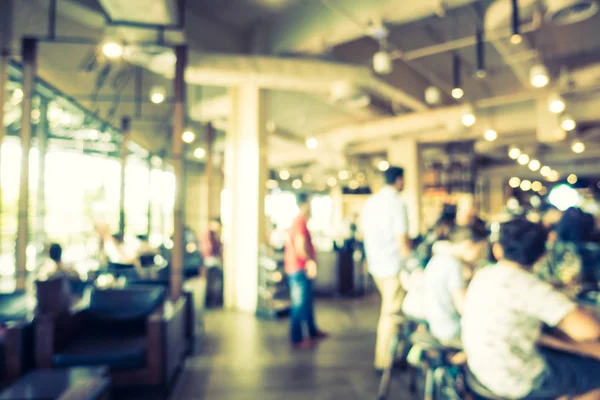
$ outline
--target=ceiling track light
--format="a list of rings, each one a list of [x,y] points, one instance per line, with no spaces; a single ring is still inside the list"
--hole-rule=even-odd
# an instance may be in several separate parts
[[[476,77],[481,79],[485,78],[487,73],[485,67],[485,51],[484,32],[482,28],[478,27],[476,31]]]
[[[378,52],[374,54],[373,59],[373,68],[375,72],[379,74],[386,75],[391,73],[393,69],[393,61],[390,54],[387,49],[387,42],[384,40],[380,40],[380,48]]]
[[[461,62],[460,58],[456,53],[453,56],[452,66],[453,88],[451,93],[453,98],[458,99],[462,98],[464,96],[464,92],[461,86]]]
[[[511,22],[512,34],[510,38],[511,43],[516,45],[522,43],[522,37],[520,31],[520,20],[519,11],[518,0],[511,0],[512,6]]]

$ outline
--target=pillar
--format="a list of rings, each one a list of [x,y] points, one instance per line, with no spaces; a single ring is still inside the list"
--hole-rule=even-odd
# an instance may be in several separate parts
[[[204,173],[206,185],[207,213],[207,219],[204,224],[207,228],[210,219],[215,218],[214,202],[213,195],[214,170],[213,165],[214,162],[213,151],[214,136],[215,132],[212,123],[208,123],[206,131],[206,156],[205,169]]]
[[[46,158],[48,138],[49,129],[48,118],[48,101],[45,99],[41,99],[40,106],[40,119],[38,124],[36,133],[38,145],[38,179],[36,205],[36,223],[35,228],[36,232],[35,236],[37,245],[43,245],[46,239],[45,224],[46,209],[45,200],[45,182]]]
[[[22,154],[21,159],[20,182],[20,186],[18,208],[18,220],[16,254],[16,275],[17,289],[24,289],[27,271],[26,266],[27,259],[26,254],[29,236],[28,216],[29,198],[29,154],[32,130],[31,117],[36,71],[37,41],[31,38],[23,38],[22,43],[23,71],[23,98],[22,102],[21,143]]]
[[[404,168],[405,185],[404,190],[402,195],[407,206],[409,221],[409,233],[412,237],[416,236],[423,231],[423,224],[421,216],[422,181],[420,176],[422,168],[421,156],[419,146],[416,140],[412,139],[399,139],[391,142],[388,151],[388,161],[391,166],[396,166]]]
[[[147,236],[149,241],[152,231],[152,184],[151,173],[153,168],[152,161],[152,154],[150,154],[147,161],[148,171],[148,190],[147,213]]]
[[[130,121],[129,117],[123,117],[121,121],[121,132],[122,136],[121,143],[121,156],[120,183],[119,206],[119,234],[123,237],[125,234],[126,219],[125,208],[125,191],[126,169],[128,153],[128,146],[130,126]]]
[[[226,196],[223,216],[224,242],[224,266],[225,306],[252,313],[256,310],[258,289],[258,263],[260,246],[266,239],[265,228],[264,199],[266,192],[267,168],[267,144],[265,94],[259,87],[251,83],[247,83],[239,87],[230,89],[230,97],[232,104],[232,117],[226,139],[225,164],[225,186]]]
[[[183,268],[184,246],[183,234],[184,230],[183,224],[185,201],[185,191],[183,142],[182,138],[185,122],[185,85],[184,76],[187,60],[187,46],[183,45],[179,45],[175,47],[176,60],[174,84],[174,101],[173,108],[171,161],[175,176],[175,191],[173,239],[173,246],[170,263],[170,293],[173,300],[178,299],[181,293],[183,280]]]

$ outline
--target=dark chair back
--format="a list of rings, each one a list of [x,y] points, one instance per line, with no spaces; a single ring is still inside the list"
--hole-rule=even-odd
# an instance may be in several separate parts
[[[71,302],[71,286],[69,280],[65,277],[56,277],[43,281],[36,281],[36,290],[38,309],[39,312],[44,314],[49,313],[60,313],[69,309]]]
[[[160,286],[129,286],[124,288],[94,289],[91,294],[89,307],[87,311],[88,315],[96,319],[108,321],[120,321],[137,320],[145,318],[157,309],[165,301],[165,288]]]

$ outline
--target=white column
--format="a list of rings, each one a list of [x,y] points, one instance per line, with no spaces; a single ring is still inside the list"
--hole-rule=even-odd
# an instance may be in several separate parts
[[[223,216],[224,242],[224,262],[225,306],[252,313],[257,308],[258,260],[260,246],[265,239],[265,222],[264,209],[265,185],[267,178],[267,140],[264,93],[257,85],[245,84],[237,88],[230,89],[230,97],[232,104],[232,117],[226,139],[225,164],[225,188],[227,195]]]
[[[403,196],[408,207],[409,225],[409,232],[411,236],[416,236],[423,230],[421,214],[422,180],[421,175],[422,166],[419,147],[417,141],[413,139],[401,139],[392,141],[388,149],[388,160],[391,166],[401,167],[404,169],[405,185]]]

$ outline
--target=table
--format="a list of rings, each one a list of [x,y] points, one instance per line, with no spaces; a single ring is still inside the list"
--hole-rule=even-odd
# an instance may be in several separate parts
[[[26,375],[5,390],[0,395],[0,400],[12,400],[16,399],[25,400],[105,400],[109,399],[110,381],[107,367],[94,367],[88,368],[53,369],[36,370]]]

